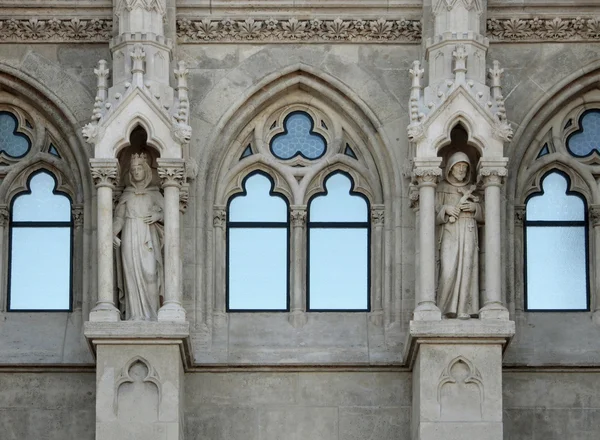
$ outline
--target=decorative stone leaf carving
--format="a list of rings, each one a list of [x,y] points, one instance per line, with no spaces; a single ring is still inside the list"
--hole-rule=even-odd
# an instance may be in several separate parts
[[[555,41],[574,40],[600,40],[600,17],[588,18],[572,18],[558,17],[543,19],[536,17],[531,19],[505,18],[494,18],[487,20],[487,25],[488,37],[493,41],[530,41],[551,40]]]
[[[63,19],[53,18],[47,19],[35,18],[0,20],[0,41],[29,42],[44,42],[48,41],[53,42],[105,42],[110,39],[112,31],[112,20],[108,18],[99,18],[85,19],[75,18]]]

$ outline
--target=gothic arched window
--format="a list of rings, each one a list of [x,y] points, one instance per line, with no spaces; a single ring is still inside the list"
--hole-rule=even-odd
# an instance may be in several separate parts
[[[67,195],[56,191],[57,182],[54,176],[46,171],[42,170],[36,172],[29,177],[26,191],[16,195],[11,202],[10,219],[9,286],[8,309],[12,311],[39,310],[56,310],[67,311],[71,310],[71,271],[72,231],[71,200]]]
[[[369,251],[370,247],[369,210],[369,203],[363,196],[353,192],[353,183],[350,177],[337,171],[325,179],[325,192],[317,195],[310,201],[308,209],[308,255],[307,310],[317,311],[346,310],[368,311],[370,306],[369,295]]]
[[[542,180],[542,192],[531,195],[526,201],[525,235],[525,309],[531,311],[554,310],[589,311],[588,236],[587,206],[584,198],[580,194],[570,191],[570,179],[560,171],[554,170],[545,175]]]
[[[289,309],[289,269],[289,217],[287,200],[282,196],[273,192],[273,181],[265,173],[252,173],[244,179],[242,186],[244,192],[233,196],[229,201],[227,220],[227,311],[284,311]]]

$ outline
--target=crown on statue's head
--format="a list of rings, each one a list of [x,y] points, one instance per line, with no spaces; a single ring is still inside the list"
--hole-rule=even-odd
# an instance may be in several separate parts
[[[141,153],[137,154],[133,154],[131,157],[131,166],[132,166],[140,164],[148,164],[147,158],[145,153]]]

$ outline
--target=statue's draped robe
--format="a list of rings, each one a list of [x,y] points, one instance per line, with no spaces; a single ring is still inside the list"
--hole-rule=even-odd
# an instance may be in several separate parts
[[[124,295],[125,299],[126,319],[131,320],[156,320],[159,306],[159,297],[163,295],[164,281],[162,256],[163,226],[158,222],[150,224],[144,223],[144,217],[156,212],[162,214],[164,200],[157,187],[137,188],[130,186],[124,190],[117,206],[115,214],[115,221],[122,221],[121,240],[121,254]]]
[[[454,222],[450,222],[450,217],[445,211],[445,204],[458,207],[464,191],[468,191],[468,185],[462,186],[455,186],[444,180],[437,188],[436,197],[436,222],[439,226],[437,239],[438,247],[438,269],[437,304],[444,316],[453,318],[460,314],[477,315],[479,311],[479,267],[478,224],[483,222],[483,211],[479,203],[475,203],[476,207],[475,212],[469,212],[461,211],[459,216]],[[467,201],[473,203],[473,199]]]

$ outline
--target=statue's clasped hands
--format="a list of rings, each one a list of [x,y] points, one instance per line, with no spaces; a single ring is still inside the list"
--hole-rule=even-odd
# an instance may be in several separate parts
[[[452,224],[457,220],[459,216],[461,211],[468,212],[476,212],[476,204],[471,202],[464,202],[457,206],[451,205],[447,205],[445,208],[445,213],[449,216],[449,220]]]
[[[153,212],[147,215],[148,216],[143,217],[143,221],[147,224],[152,224],[158,222],[162,219],[162,216],[157,212]]]

